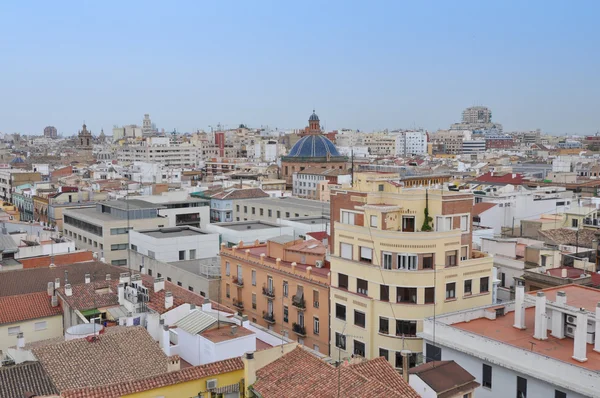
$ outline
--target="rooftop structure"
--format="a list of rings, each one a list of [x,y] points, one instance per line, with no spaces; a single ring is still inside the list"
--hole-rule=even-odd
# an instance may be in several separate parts
[[[23,364],[4,366],[0,366],[0,397],[7,398],[21,398],[29,396],[25,393],[36,394],[32,396],[42,396],[58,394],[59,392],[41,363],[39,362],[29,362]]]

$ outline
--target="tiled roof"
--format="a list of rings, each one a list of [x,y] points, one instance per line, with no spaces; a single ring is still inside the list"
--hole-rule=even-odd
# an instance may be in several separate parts
[[[118,279],[120,274],[124,269],[116,267],[103,263],[94,261],[54,267],[26,269],[2,272],[0,280],[0,296],[9,296],[25,294],[29,293],[47,291],[48,282],[54,282],[55,278],[61,278],[61,286],[65,285],[65,271],[67,271],[68,279],[69,283],[73,285],[84,283],[85,274],[89,273],[93,275],[96,274],[97,279],[104,279],[106,275],[110,273],[112,279]]]
[[[526,180],[522,174],[514,173],[505,173],[499,172],[501,173],[488,172],[476,178],[475,181],[482,182],[492,183],[507,184],[514,184],[519,185],[526,181]]]
[[[225,360],[188,368],[151,377],[109,385],[65,391],[61,395],[62,398],[116,398],[125,395],[137,393],[176,384],[198,379],[227,373],[242,370],[244,366],[241,358],[234,358]]]
[[[475,377],[468,372],[454,361],[432,361],[418,366],[409,370],[409,374],[415,374],[437,393],[441,393],[449,391],[471,383],[475,381]],[[473,388],[478,387],[477,383]],[[455,396],[456,394],[451,395]]]
[[[240,189],[233,188],[228,190],[220,192],[212,196],[211,198],[216,199],[223,199],[230,200],[262,198],[266,198],[271,196],[259,188]]]
[[[333,397],[332,392],[340,389],[340,396],[349,397],[357,396],[379,398],[418,398],[419,396],[386,361],[376,360],[372,365],[368,362],[360,367],[350,366],[334,367],[299,347],[257,371],[257,379],[252,388],[264,398],[278,397],[296,398],[313,397]]]
[[[129,327],[117,333],[103,334],[95,341],[89,341],[85,339],[78,339],[32,349],[34,354],[42,364],[59,391],[70,389],[112,384],[127,381],[137,380],[167,372],[168,359],[159,346],[143,327]]]
[[[575,230],[567,228],[557,228],[559,229],[543,230],[539,230],[538,232],[545,242],[560,245],[571,245],[575,247],[576,243],[579,247],[592,248],[592,243],[595,238],[596,240],[596,230],[586,229]]]
[[[58,391],[45,371],[39,362],[26,362],[21,364],[12,366],[6,366],[0,367],[0,397],[5,398],[24,398],[26,393],[33,393],[37,396],[44,395],[57,394]]]
[[[22,295],[4,297],[0,297],[0,324],[9,324],[28,320],[54,316],[62,314],[62,310],[59,306],[52,307],[50,299],[46,292],[41,292]]]
[[[118,284],[118,280],[113,281],[112,278],[110,282],[105,280],[87,284],[76,285],[72,286],[72,295],[67,297],[64,291],[64,287],[57,289],[60,295],[69,305],[73,309],[79,310],[81,311],[103,307],[118,305],[118,292],[115,286]]]

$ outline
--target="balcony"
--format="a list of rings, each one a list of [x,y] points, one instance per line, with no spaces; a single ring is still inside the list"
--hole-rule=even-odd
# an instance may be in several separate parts
[[[233,299],[233,306],[241,310],[245,309],[244,308],[243,302],[241,300]]]
[[[263,310],[263,318],[266,322],[270,324],[274,324],[275,323],[275,319],[273,313],[264,312]]]
[[[303,296],[298,296],[296,295],[292,297],[292,305],[298,309],[299,310],[304,311],[306,308],[306,304],[304,299]]]
[[[243,287],[244,285],[243,278],[241,277],[236,276],[232,276],[232,279],[233,283],[239,287]]]
[[[596,218],[584,218],[583,221],[583,225],[588,226],[594,227],[596,228],[600,228],[600,219]]]
[[[297,334],[298,336],[302,337],[306,337],[306,330],[304,326],[296,323],[293,323],[292,328],[293,332]]]
[[[268,287],[264,285],[263,285],[262,289],[263,295],[269,298],[275,298],[275,296],[274,287]]]

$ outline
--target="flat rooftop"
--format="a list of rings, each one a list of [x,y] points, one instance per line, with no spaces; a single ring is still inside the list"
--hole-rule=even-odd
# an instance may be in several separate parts
[[[554,338],[548,330],[547,340],[538,340],[533,337],[535,322],[535,306],[525,309],[525,323],[526,329],[522,330],[514,328],[514,312],[509,312],[505,315],[492,320],[485,318],[480,318],[464,322],[453,324],[453,327],[503,343],[518,348],[533,352],[577,366],[596,371],[600,371],[600,353],[594,352],[594,344],[586,344],[587,362],[580,362],[572,358],[574,346],[574,340],[569,337],[562,339]],[[596,306],[600,299],[600,290],[577,285],[566,285],[542,290],[546,295],[548,301],[555,301],[557,292],[562,291],[566,293],[567,299],[567,305],[575,307],[584,308],[588,311],[595,311]],[[527,293],[533,297],[538,291]]]
[[[270,223],[259,221],[240,221],[236,222],[214,223],[213,225],[228,229],[237,231],[254,230],[277,229],[283,227],[278,224]]]
[[[96,207],[85,207],[83,208],[73,208],[65,209],[65,213],[66,212],[80,218],[85,219],[93,223],[97,223],[105,221],[110,221],[121,220],[115,216],[108,213],[103,213],[96,211]]]
[[[137,232],[154,238],[161,239],[181,237],[198,236],[202,235],[206,235],[209,233],[204,232],[199,229],[191,227],[173,227],[171,228],[160,228],[149,230],[142,230]]]
[[[310,216],[306,217],[298,217],[290,218],[287,220],[300,223],[308,225],[324,223],[329,223],[331,219],[327,216]]]
[[[155,209],[164,208],[160,204],[156,204],[140,199],[130,199],[126,200],[117,200],[102,202],[100,204],[111,207],[123,210],[128,210]]]
[[[315,200],[297,198],[295,197],[286,197],[282,198],[264,198],[248,199],[254,204],[261,204],[265,206],[276,206],[288,209],[292,212],[301,214],[304,211],[308,211],[317,212],[328,216],[330,213],[330,208],[329,203]]]

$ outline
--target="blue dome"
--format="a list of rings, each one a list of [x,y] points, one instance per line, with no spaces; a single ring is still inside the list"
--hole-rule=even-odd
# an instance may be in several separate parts
[[[309,121],[319,121],[319,117],[316,114],[314,110],[313,111],[313,112],[309,118]]]
[[[321,135],[307,135],[300,139],[293,147],[287,157],[327,157],[328,155],[334,157],[341,156],[333,143],[327,138]]]

